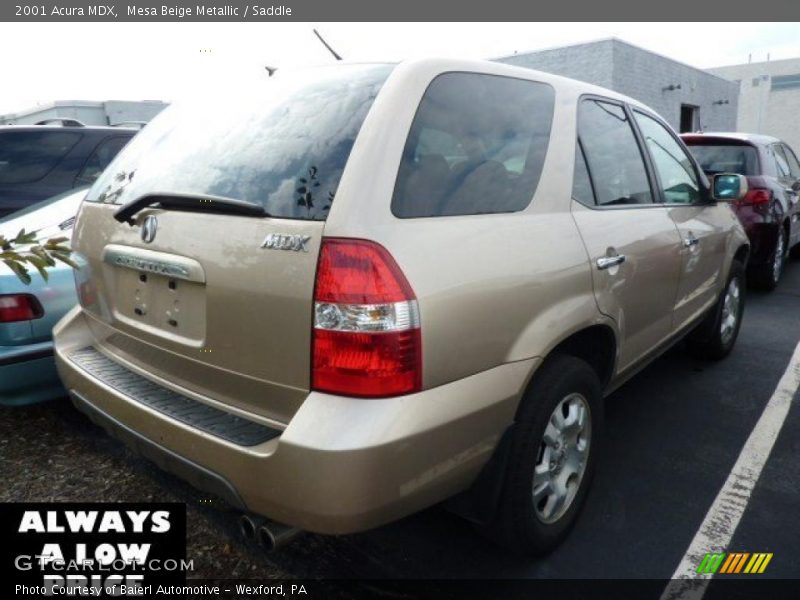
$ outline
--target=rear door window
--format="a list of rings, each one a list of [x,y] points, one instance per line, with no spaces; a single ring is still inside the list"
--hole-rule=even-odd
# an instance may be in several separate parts
[[[602,206],[631,205],[650,204],[654,202],[643,158],[631,124],[625,111],[620,105],[592,98],[581,101],[579,109],[579,139],[584,151],[586,162],[593,186],[597,205]]]
[[[691,204],[700,202],[701,194],[697,176],[692,160],[668,130],[660,123],[649,116],[638,111],[634,111],[635,118],[642,134],[656,170],[665,202],[672,204]]]
[[[576,146],[575,166],[574,169],[572,198],[587,206],[591,206],[595,204],[595,199],[591,181],[581,144],[579,142]]]
[[[392,202],[392,213],[401,218],[516,212],[524,209],[533,198],[542,170],[549,142],[554,105],[554,90],[547,84],[500,76],[471,73],[447,73],[438,76],[429,86],[421,102],[408,136],[399,169]]]
[[[783,143],[783,149],[787,158],[790,170],[792,177],[796,179],[800,179],[800,163],[797,158],[792,149],[787,145]]]
[[[778,175],[781,178],[787,178],[791,177],[791,173],[788,159],[781,145],[779,144],[773,144],[772,147],[776,162]]]
[[[69,152],[81,138],[82,134],[72,131],[59,131],[44,130],[42,131],[6,131],[0,137],[0,183],[9,184],[31,183],[40,180],[50,172]]]

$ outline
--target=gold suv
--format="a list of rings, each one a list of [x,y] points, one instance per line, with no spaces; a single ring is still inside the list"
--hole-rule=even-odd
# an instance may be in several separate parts
[[[92,187],[76,221],[73,244],[82,267],[75,276],[81,302],[54,329],[59,372],[79,409],[163,467],[249,511],[297,528],[332,534],[369,529],[450,498],[450,504],[510,549],[543,553],[563,539],[584,501],[600,448],[604,397],[687,333],[691,349],[709,358],[723,358],[735,343],[742,316],[748,241],[728,202],[746,194],[746,179],[722,174],[710,183],[670,127],[647,107],[614,92],[531,70],[478,61],[424,60],[395,64],[341,65],[277,74],[258,86],[163,112],[130,143]]]

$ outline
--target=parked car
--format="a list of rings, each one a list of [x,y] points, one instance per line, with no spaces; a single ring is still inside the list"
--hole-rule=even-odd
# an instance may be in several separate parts
[[[676,134],[649,108],[615,92],[535,71],[489,62],[423,59],[394,65],[341,65],[292,73],[281,70],[259,90],[233,94],[222,106],[170,107],[149,124],[91,188],[76,225],[75,248],[86,264],[75,276],[86,296],[55,328],[57,366],[77,408],[163,466],[247,512],[242,530],[270,543],[285,538],[285,526],[332,534],[369,529],[445,500],[507,547],[524,552],[543,553],[564,539],[586,497],[603,431],[603,398],[687,333],[693,350],[718,359],[730,353],[741,323],[748,240],[727,201],[742,197],[747,183],[741,175],[720,175],[710,184]],[[208,113],[216,117],[198,129],[197,119]],[[271,517],[260,529],[253,513]]]
[[[0,218],[33,204],[66,191],[91,184],[119,151],[138,130],[128,128],[84,126],[79,124],[61,126],[45,124],[32,126],[0,126]]]
[[[0,262],[0,405],[23,405],[63,397],[66,393],[57,376],[53,356],[52,327],[65,313],[77,303],[73,273],[71,268],[61,263],[48,270],[48,281],[34,272],[31,284],[25,285],[10,268]],[[37,231],[40,239],[70,236],[78,209],[86,191],[85,187],[79,190],[72,190],[31,206],[0,221],[0,234],[9,239],[15,237],[20,230]]]
[[[749,270],[752,282],[764,289],[773,290],[778,285],[791,249],[796,256],[800,242],[800,206],[798,194],[800,190],[800,164],[795,153],[785,142],[771,136],[740,133],[708,133],[704,134],[683,134],[682,137],[707,174],[713,175],[722,172],[738,173],[747,177],[749,190],[743,199],[732,205],[745,228],[751,243]]]

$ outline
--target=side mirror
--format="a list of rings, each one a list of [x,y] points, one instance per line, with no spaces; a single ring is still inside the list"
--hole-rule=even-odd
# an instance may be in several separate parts
[[[800,192],[800,179],[796,181],[795,181],[791,187],[792,187],[792,190],[796,192]]]
[[[714,176],[712,182],[712,196],[714,200],[731,202],[744,198],[748,191],[747,177],[737,174],[722,173]]]

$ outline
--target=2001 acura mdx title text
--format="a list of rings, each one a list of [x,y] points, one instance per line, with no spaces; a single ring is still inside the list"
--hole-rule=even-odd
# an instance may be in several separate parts
[[[239,507],[291,526],[327,534],[369,529],[455,496],[451,504],[505,546],[524,553],[546,553],[565,537],[586,497],[603,431],[603,398],[686,333],[692,350],[709,358],[723,358],[735,343],[742,316],[748,240],[727,202],[747,193],[744,177],[720,173],[710,183],[672,130],[653,111],[622,95],[563,78],[491,62],[420,60],[397,64],[350,64],[279,73],[251,92],[238,91],[221,106],[171,107],[144,129],[95,183],[81,209],[73,236],[80,303],[54,329],[58,367],[75,404],[101,425],[168,469]]]

